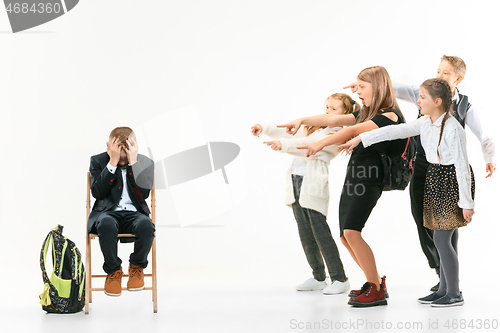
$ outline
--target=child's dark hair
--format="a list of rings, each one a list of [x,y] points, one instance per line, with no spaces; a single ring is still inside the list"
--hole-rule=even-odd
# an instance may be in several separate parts
[[[441,99],[442,103],[442,107],[445,113],[445,115],[442,121],[441,126],[439,140],[437,148],[439,147],[442,137],[446,120],[453,115],[453,109],[452,94],[451,89],[449,85],[445,80],[437,78],[425,80],[420,86],[425,89],[434,100]],[[437,152],[439,158],[440,158],[438,150]]]

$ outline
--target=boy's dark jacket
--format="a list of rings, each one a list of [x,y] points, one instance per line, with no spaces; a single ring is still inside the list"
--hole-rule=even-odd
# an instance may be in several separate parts
[[[91,186],[91,192],[96,201],[89,216],[87,227],[89,232],[96,233],[94,225],[99,215],[114,208],[119,202],[123,189],[123,181],[120,168],[119,166],[114,174],[110,173],[107,167],[110,158],[106,151],[100,154],[92,156],[90,160]],[[149,216],[150,210],[145,200],[149,196],[154,180],[154,162],[144,155],[138,154],[137,161],[133,166],[127,165],[127,169],[126,173],[128,192],[131,199],[138,212],[142,213]]]

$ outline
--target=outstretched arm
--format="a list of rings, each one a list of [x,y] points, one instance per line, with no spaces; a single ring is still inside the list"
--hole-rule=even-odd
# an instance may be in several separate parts
[[[344,87],[342,88],[345,89],[350,88],[352,93],[353,93],[357,92],[358,88],[358,86],[357,81],[355,81],[351,83]]]
[[[287,153],[293,156],[302,157],[306,157],[307,152],[302,149],[297,149],[297,146],[301,146],[311,144],[317,142],[323,138],[321,137],[315,137],[308,136],[306,137],[295,137],[287,139],[282,139],[271,141],[262,142],[267,145],[272,149],[279,152],[283,153]],[[337,146],[337,145],[331,145],[326,147],[321,151],[331,155],[333,159],[339,152]]]
[[[281,125],[276,126],[282,128],[286,128],[286,133],[293,135],[300,129],[301,125],[312,126],[327,126],[332,127],[351,126],[355,124],[356,120],[355,116],[351,114],[347,115],[333,115],[323,114],[314,116],[299,118],[291,122]]]
[[[315,143],[303,146],[297,147],[297,149],[303,149],[307,150],[306,156],[308,157],[314,155],[325,147],[331,145],[347,140],[362,133],[373,130],[379,127],[371,120],[365,122],[348,127],[344,128],[336,133],[328,136],[325,138]]]
[[[388,141],[407,138],[413,136],[420,135],[420,125],[425,119],[422,117],[409,123],[405,123],[401,124],[386,126],[370,132],[361,134],[360,137],[364,147],[367,147],[373,144],[384,141]]]
[[[470,128],[473,133],[478,139],[480,141],[484,159],[486,163],[486,168],[487,178],[491,177],[496,168],[494,159],[495,155],[495,144],[492,138],[484,131],[480,121],[478,113],[472,105],[467,112],[467,115],[465,121],[466,125]]]
[[[359,145],[360,142],[361,144],[361,140],[360,136],[357,136],[355,137],[344,144],[338,146],[338,148],[343,149],[344,149],[345,153],[347,154],[351,154],[354,148]]]
[[[396,98],[407,102],[413,103],[413,104],[418,106],[419,91],[419,87],[401,84],[398,82],[393,81],[392,84],[393,88]]]
[[[260,137],[260,133],[266,135],[274,139],[289,138],[293,137],[293,135],[287,132],[285,128],[279,128],[276,123],[269,122],[262,122],[251,127],[251,133],[255,136]],[[305,135],[304,130],[299,134]]]
[[[282,145],[281,152],[289,154],[295,156],[308,157],[306,151],[302,149],[298,149],[297,147],[306,145],[313,144],[321,140],[324,137],[313,137],[307,136],[309,137],[300,138],[282,139],[280,140]],[[323,152],[330,154],[333,157],[337,156],[339,152],[337,145],[332,145],[324,147]]]
[[[400,99],[417,105],[418,100],[419,96],[419,87],[412,86],[401,84],[395,81],[392,81],[393,90],[397,99]],[[349,84],[342,89],[350,88],[352,93],[354,93],[359,89],[356,81]]]
[[[474,201],[472,197],[470,168],[467,155],[465,140],[465,131],[455,129],[455,130],[447,132],[443,137],[447,144],[450,150],[450,154],[453,156],[459,190],[459,197],[458,206],[463,209],[464,218],[469,222],[474,212]]]

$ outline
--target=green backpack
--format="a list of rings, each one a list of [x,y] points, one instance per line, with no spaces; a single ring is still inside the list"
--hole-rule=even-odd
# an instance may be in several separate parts
[[[85,304],[85,272],[80,252],[73,242],[62,235],[63,226],[59,225],[50,231],[42,245],[40,256],[40,264],[43,280],[45,284],[43,293],[40,296],[40,302],[42,309],[50,313],[74,313],[82,310]],[[49,279],[45,267],[45,260],[51,240],[52,245],[53,272]]]

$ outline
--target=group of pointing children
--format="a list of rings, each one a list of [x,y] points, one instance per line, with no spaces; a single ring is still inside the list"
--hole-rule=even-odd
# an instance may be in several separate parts
[[[380,150],[392,156],[400,150],[400,141],[415,136],[417,150],[412,179],[409,188],[412,214],[416,223],[421,246],[430,266],[439,275],[439,283],[431,288],[432,293],[417,301],[435,307],[448,307],[464,305],[464,299],[459,287],[459,274],[457,253],[458,229],[470,223],[474,214],[474,175],[468,161],[464,129],[466,124],[480,141],[486,165],[486,178],[495,172],[495,144],[482,129],[478,114],[465,95],[459,93],[457,86],[464,78],[466,66],[460,57],[443,55],[435,78],[424,81],[419,88],[392,83],[388,73],[383,66],[368,67],[359,73],[356,81],[345,87],[358,94],[362,107],[347,94],[337,93],[327,97],[325,104],[325,114],[300,118],[282,125],[261,122],[250,127],[254,136],[267,135],[274,140],[263,142],[274,150],[296,156],[286,175],[286,204],[291,206],[298,226],[300,241],[314,276],[295,287],[299,291],[322,290],[324,294],[341,294],[349,292],[348,304],[357,307],[387,305],[388,294],[385,277],[379,274],[373,252],[362,236],[362,230],[383,191],[384,173]],[[366,281],[360,289],[351,290],[338,250],[327,221],[329,198],[329,164],[342,150],[350,156],[339,204],[339,222],[340,240],[365,275]],[[418,119],[407,123],[397,103],[397,98],[414,103],[419,109]],[[332,282],[327,283],[325,264]],[[399,207],[391,207],[394,212]]]

